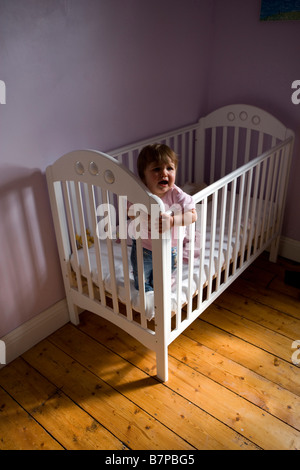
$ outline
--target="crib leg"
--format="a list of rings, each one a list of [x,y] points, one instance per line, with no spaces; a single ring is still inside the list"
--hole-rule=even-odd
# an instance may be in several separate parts
[[[157,377],[163,382],[166,382],[168,379],[168,348],[166,347],[156,352],[157,373]]]
[[[279,249],[280,237],[276,237],[272,243],[271,245],[269,259],[271,262],[276,263],[277,261],[278,253]]]
[[[68,308],[70,320],[72,324],[77,325],[80,323],[79,318],[79,310],[77,306],[73,303],[70,301],[68,301]]]

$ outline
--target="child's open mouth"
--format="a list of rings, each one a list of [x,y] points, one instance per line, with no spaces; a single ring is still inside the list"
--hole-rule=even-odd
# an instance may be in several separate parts
[[[166,180],[161,180],[159,183],[159,185],[166,186],[168,185],[168,181]]]

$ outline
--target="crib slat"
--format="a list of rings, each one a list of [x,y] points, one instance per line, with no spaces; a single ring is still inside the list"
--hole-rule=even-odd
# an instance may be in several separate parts
[[[177,136],[176,141],[177,155],[179,155],[179,157],[181,164],[181,169],[180,180],[181,184],[182,184],[187,181],[186,176],[186,175],[187,156],[184,150],[184,136],[178,135]]]
[[[280,191],[281,193],[280,182],[276,188],[276,191],[275,206],[277,214],[276,213],[275,219],[273,235],[278,229],[278,214],[280,211],[280,206],[279,208],[280,200]],[[279,174],[281,178],[284,170],[284,153],[282,148],[280,151],[280,157]]]
[[[143,254],[143,250],[141,237],[138,237],[136,241],[137,261],[138,272],[139,294],[139,304],[141,316],[141,323],[144,328],[145,328],[146,324],[146,318],[145,314],[146,310],[146,305],[145,286],[144,271]]]
[[[189,258],[188,279],[188,299],[189,299],[187,307],[187,319],[189,319],[192,311],[192,298],[194,291],[193,284],[194,262],[194,256],[195,234],[195,222],[188,227],[189,233],[189,250],[190,248],[189,254]]]
[[[256,217],[257,199],[261,169],[261,165],[260,163],[255,166],[255,179],[253,192],[252,199],[252,203],[250,221],[250,225],[248,242],[247,251],[247,261],[249,261],[251,254],[251,246],[253,246],[253,250],[255,248],[254,241],[255,232],[255,228],[257,223]]]
[[[281,158],[279,174],[280,175],[280,179],[277,190],[277,196],[275,205],[277,213],[276,218],[276,231],[279,231],[280,227],[281,227],[283,214],[282,213],[282,205],[284,200],[286,196],[286,178],[288,170],[289,164],[289,158],[288,160],[290,149],[290,144],[280,150]]]
[[[213,183],[214,181],[215,169],[216,149],[216,128],[214,127],[212,128],[211,145],[211,150],[210,169],[210,183]]]
[[[245,152],[245,154],[244,163],[248,163],[250,159],[250,151],[251,133],[251,129],[248,128],[246,132]]]
[[[232,274],[235,274],[237,266],[238,255],[239,253],[240,235],[241,219],[243,206],[244,190],[245,177],[245,173],[243,173],[240,179],[240,185],[239,192],[238,205],[236,223],[236,228],[235,230],[236,236],[234,248],[233,259],[233,265]]]
[[[188,155],[186,154],[185,147],[185,143],[184,136],[177,135],[177,153],[179,156],[181,163],[181,173],[180,178],[181,184],[182,184],[187,181],[186,175],[187,173]]]
[[[185,182],[188,181],[192,181],[193,179],[193,166],[194,148],[195,136],[194,129],[190,129],[181,133],[180,134],[181,142],[181,146],[182,156],[187,163],[186,165]]]
[[[227,145],[228,127],[224,127],[223,129],[222,142],[222,148],[221,167],[221,179],[226,173],[226,163]]]
[[[210,298],[212,291],[212,287],[213,277],[215,273],[215,247],[216,227],[216,223],[217,209],[218,199],[217,197],[218,191],[217,191],[213,193],[212,198],[211,221],[211,235],[210,250],[209,263],[208,286],[208,299]]]
[[[70,203],[70,207],[73,208],[73,219],[74,223],[75,233],[79,234],[80,232],[80,224],[79,220],[78,211],[76,204],[76,200],[75,183],[74,181],[70,181],[69,183]],[[75,203],[75,208],[74,206]]]
[[[125,293],[126,299],[126,311],[127,319],[131,321],[132,321],[132,311],[131,296],[130,287],[129,270],[128,255],[127,246],[127,242],[125,239],[121,239],[122,260],[123,264],[124,284]]]
[[[86,232],[86,228],[84,220],[84,216],[81,190],[79,181],[75,185],[75,190],[78,212],[80,228],[81,235],[83,248],[84,257],[84,261],[88,286],[89,297],[94,300],[94,294],[93,285],[91,277],[91,270],[90,261],[87,242]]]
[[[176,324],[176,328],[177,330],[182,320],[181,315],[181,301],[182,283],[182,279],[183,257],[183,227],[178,227],[178,231],[177,250],[177,260],[176,283],[176,287],[177,291],[176,298],[177,296]]]
[[[245,254],[245,248],[247,240],[247,237],[251,236],[250,235],[250,230],[248,229],[249,221],[249,211],[250,207],[251,193],[253,174],[253,168],[251,168],[247,174],[248,179],[247,184],[247,190],[244,209],[243,235],[242,237],[241,248],[241,262],[244,262]]]
[[[203,301],[204,274],[205,264],[205,252],[206,242],[207,220],[207,197],[205,197],[201,203],[201,207],[200,224],[199,224],[201,232],[200,239],[200,254],[199,273],[198,296],[197,308],[199,309]]]
[[[237,165],[238,147],[239,133],[239,129],[240,128],[236,127],[234,129],[234,135],[233,152],[232,170],[233,171],[237,169]]]
[[[139,308],[141,323],[142,328],[147,328],[146,309],[145,281],[144,270],[143,250],[142,241],[141,235],[137,229],[137,227],[140,223],[141,211],[143,210],[136,207],[133,207],[135,217],[132,223],[135,224],[136,232],[136,245],[137,265],[138,277],[139,293],[138,297],[139,301]]]
[[[189,131],[187,135],[188,143],[188,163],[189,161],[188,168],[188,181],[190,181],[190,182],[194,181],[193,174],[193,141],[194,143],[193,131]]]
[[[254,242],[254,252],[256,252],[259,248],[258,244],[259,240],[259,238],[261,235],[262,226],[263,224],[261,218],[262,214],[262,210],[264,191],[266,176],[266,169],[267,163],[265,159],[262,164],[262,175],[260,183],[260,190],[258,204],[257,216],[256,225],[256,230]]]
[[[181,135],[179,134],[175,134],[169,145],[174,151],[178,157],[177,179],[179,185],[182,185],[185,180],[183,174],[184,176],[185,170],[185,156],[183,152],[182,151],[182,142]]]
[[[231,184],[231,192],[230,209],[229,213],[228,234],[227,251],[226,255],[225,272],[224,282],[227,282],[229,274],[229,269],[231,257],[231,248],[232,238],[233,226],[235,209],[236,191],[237,180],[234,178]]]
[[[269,238],[272,238],[275,228],[276,212],[275,207],[276,209],[276,203],[275,203],[277,191],[276,192],[277,183],[277,179],[279,176],[279,171],[278,173],[279,165],[279,153],[281,152],[276,152],[275,157],[275,164],[273,178],[272,184],[271,199],[270,197],[271,205],[268,220],[267,233],[269,233],[270,231]]]
[[[88,228],[91,232],[91,233],[94,237],[94,233],[92,229],[91,209],[90,205],[89,196],[89,191],[88,186],[90,185],[84,184],[83,187],[83,199],[85,208],[84,212],[86,215],[87,219],[87,223],[86,228]]]
[[[274,203],[274,213],[273,218],[272,231],[271,235],[273,238],[273,236],[277,229],[278,221],[279,203],[279,199],[280,185],[278,185],[277,178],[274,181],[275,190]],[[278,180],[282,174],[283,170],[283,150],[278,151]]]
[[[135,172],[134,169],[135,168],[134,161],[134,150],[128,152],[128,166],[131,172],[132,170],[133,174]]]
[[[94,242],[96,262],[97,268],[98,284],[100,296],[100,300],[103,305],[106,306],[106,299],[104,283],[102,275],[102,266],[100,246],[100,242],[97,236],[96,208],[95,196],[94,189],[90,184],[88,190],[88,195],[90,204],[91,214],[91,227],[93,231],[94,235]]]
[[[56,182],[53,187],[55,195],[56,204],[59,220],[60,225],[61,227],[62,237],[63,249],[64,259],[69,259],[72,251],[70,244],[70,241],[68,235],[68,225],[64,209],[65,207],[64,195],[61,182]]]
[[[108,195],[108,191],[102,189],[102,195],[103,203],[106,204],[107,209],[108,227],[106,242],[108,255],[111,286],[112,293],[113,307],[115,313],[119,313],[118,296],[117,291],[117,287],[115,271],[114,256],[112,242],[112,221],[111,217],[109,199]]]
[[[120,234],[122,255],[124,282],[125,293],[126,299],[126,312],[128,320],[132,321],[132,316],[131,293],[130,289],[129,266],[128,260],[127,241],[127,199],[122,196],[119,196],[119,220]]]
[[[271,190],[271,182],[273,177],[274,165],[274,158],[269,157],[268,161],[269,167],[266,176],[266,181],[267,183],[264,198],[264,207],[262,225],[260,244],[260,248],[262,246],[267,235],[265,232],[265,228],[267,220],[267,212],[268,208],[271,212],[270,194]]]
[[[74,223],[74,219],[73,219],[71,203],[69,189],[67,182],[63,181],[61,184],[63,189],[65,208],[67,219],[70,240],[72,249],[73,257],[74,269],[76,276],[77,284],[79,292],[82,293],[83,291],[79,261],[77,249],[76,238]]]
[[[57,216],[59,220],[61,238],[59,234],[58,236],[61,241],[62,249],[63,253],[59,255],[63,258],[62,259],[68,261],[62,267],[62,273],[64,277],[64,283],[67,284],[72,285],[72,267],[70,262],[70,258],[72,253],[72,247],[71,242],[69,237],[68,224],[66,216],[64,196],[61,182],[54,182],[53,185],[53,189],[55,196],[56,206],[57,212]],[[78,323],[78,313],[75,306],[71,306],[68,301],[70,317],[74,323]],[[77,277],[80,275],[77,262],[77,272],[75,271]],[[58,244],[59,252],[61,247]],[[66,274],[68,278],[65,278]]]
[[[223,249],[224,237],[225,225],[226,213],[227,193],[228,189],[228,185],[226,184],[222,189],[222,196],[220,212],[220,228],[219,243],[218,264],[218,271],[217,278],[216,282],[217,282],[216,288],[218,291],[220,284],[221,280],[222,260]]]
[[[289,144],[285,146],[282,150],[284,163],[284,169],[283,176],[281,182],[281,193],[280,208],[281,218],[280,216],[281,221],[279,221],[279,228],[282,223],[284,202],[286,198],[287,190],[287,179],[289,171],[290,163],[291,165],[290,158],[293,144],[290,142]]]
[[[263,144],[264,134],[263,132],[259,132],[258,143],[257,155],[261,155],[263,150]]]

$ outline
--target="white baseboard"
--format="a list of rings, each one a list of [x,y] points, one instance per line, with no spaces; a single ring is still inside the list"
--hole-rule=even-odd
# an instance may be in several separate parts
[[[41,341],[61,327],[69,321],[69,316],[66,299],[63,299],[52,306],[48,309],[33,318],[20,326],[5,336],[1,338],[0,346],[4,349],[3,342],[5,346],[5,351],[3,355],[5,358],[5,363],[7,364],[17,358],[36,344]]]
[[[296,262],[300,262],[300,241],[294,240],[287,237],[281,236],[280,240],[279,251],[279,255],[283,257],[291,260]]]

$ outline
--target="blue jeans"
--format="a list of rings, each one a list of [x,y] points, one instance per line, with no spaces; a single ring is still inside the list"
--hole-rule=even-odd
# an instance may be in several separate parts
[[[145,292],[153,291],[153,272],[152,255],[152,251],[151,251],[143,247],[144,278],[145,284]],[[137,257],[136,246],[136,242],[134,239],[132,242],[131,258],[131,262],[133,270],[134,282],[135,289],[139,290],[138,278]],[[177,263],[177,251],[176,247],[172,247],[172,273],[176,269]]]

